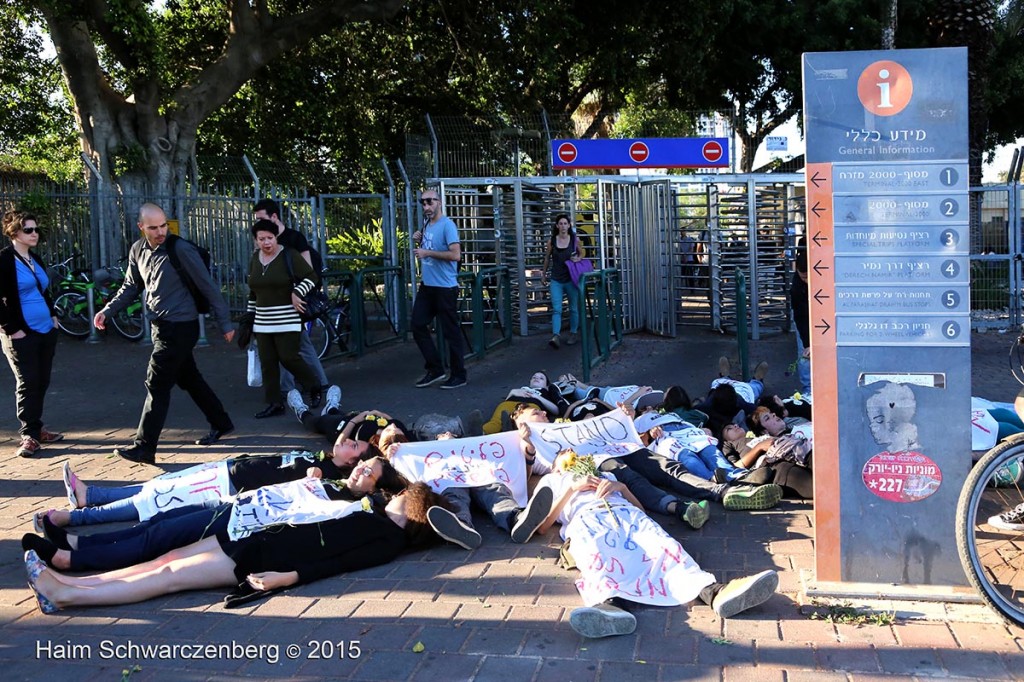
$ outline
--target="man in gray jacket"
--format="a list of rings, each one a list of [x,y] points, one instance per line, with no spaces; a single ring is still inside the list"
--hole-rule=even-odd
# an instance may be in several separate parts
[[[176,384],[186,391],[205,416],[211,427],[210,433],[195,441],[200,445],[209,445],[235,429],[221,403],[200,373],[193,356],[193,350],[199,336],[197,299],[192,294],[192,289],[207,302],[219,325],[226,342],[231,342],[235,333],[228,307],[197,249],[189,242],[169,234],[165,212],[156,204],[146,203],[140,208],[138,224],[142,237],[131,249],[125,281],[120,290],[94,318],[94,326],[104,330],[106,319],[124,309],[145,289],[152,328],[153,347],[146,378],[147,395],[133,445],[115,449],[114,454],[130,461],[153,464],[160,435],[169,409],[171,391]]]

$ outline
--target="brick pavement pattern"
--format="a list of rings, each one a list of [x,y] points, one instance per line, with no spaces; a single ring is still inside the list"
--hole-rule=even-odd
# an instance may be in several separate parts
[[[250,416],[262,406],[261,391],[245,387],[245,358],[237,349],[218,342],[197,352],[197,361],[235,420],[237,433],[206,449],[191,443],[208,429],[197,409],[182,393],[174,396],[156,467],[133,465],[111,456],[112,447],[130,442],[144,395],[143,381],[149,349],[111,337],[93,346],[62,337],[45,414],[48,428],[67,432],[66,441],[44,448],[34,460],[17,458],[12,375],[0,372],[0,487],[0,655],[6,679],[112,680],[129,670],[131,680],[285,679],[533,681],[722,680],[810,681],[945,678],[991,680],[1024,679],[1023,631],[1005,625],[980,605],[858,601],[855,605],[896,611],[896,624],[860,627],[813,620],[804,588],[813,580],[814,506],[789,501],[768,512],[727,512],[716,506],[709,523],[696,533],[665,517],[655,516],[703,566],[724,580],[770,568],[780,570],[780,591],[763,606],[724,622],[704,605],[638,609],[636,634],[602,640],[582,640],[567,626],[568,613],[580,603],[570,574],[554,566],[559,543],[556,531],[516,546],[481,517],[482,547],[470,553],[447,545],[405,556],[392,564],[304,585],[247,608],[225,611],[217,590],[178,594],[128,606],[68,610],[51,617],[41,615],[25,582],[19,539],[31,529],[32,512],[65,505],[59,467],[68,459],[85,480],[113,484],[142,481],[160,473],[247,452],[268,453],[318,445],[290,415],[259,421]],[[579,346],[552,351],[541,336],[520,339],[470,366],[470,385],[455,391],[413,388],[422,363],[412,342],[358,359],[326,362],[329,377],[344,388],[343,409],[379,408],[407,421],[426,410],[462,416],[475,407],[485,412],[537,370],[579,373]],[[674,340],[632,335],[595,374],[593,384],[682,384],[692,396],[703,393],[716,372],[718,355],[736,356],[735,338],[690,329]],[[974,394],[996,400],[1011,400],[1018,389],[1007,368],[1011,334],[973,335]],[[751,343],[751,361],[769,360],[768,390],[792,392],[796,378],[783,375],[795,345],[790,333]],[[170,646],[216,644],[226,651],[208,658],[187,658]]]

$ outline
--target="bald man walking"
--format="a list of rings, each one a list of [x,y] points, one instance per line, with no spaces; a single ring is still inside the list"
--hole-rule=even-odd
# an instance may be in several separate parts
[[[196,248],[189,242],[169,233],[165,212],[157,204],[147,203],[140,208],[138,223],[142,238],[131,247],[125,281],[120,290],[94,318],[95,327],[103,329],[107,318],[120,312],[146,290],[153,344],[146,380],[147,395],[133,445],[115,449],[113,454],[133,462],[153,464],[158,443],[169,409],[171,392],[175,384],[185,390],[203,413],[211,427],[209,433],[195,441],[197,445],[210,445],[235,429],[233,424],[218,398],[200,373],[193,356],[193,350],[199,336],[198,310],[193,289],[208,302],[226,341],[230,343],[235,334],[229,309]]]

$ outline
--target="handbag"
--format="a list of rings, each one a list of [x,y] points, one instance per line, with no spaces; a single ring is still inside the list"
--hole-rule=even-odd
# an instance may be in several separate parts
[[[299,314],[300,318],[302,322],[309,322],[318,318],[326,314],[330,308],[330,304],[329,300],[321,287],[317,285],[302,298],[305,304],[305,311]],[[298,283],[294,272],[290,254],[291,249],[285,246],[285,262],[288,273],[293,285]]]
[[[245,350],[248,348],[253,338],[253,331],[255,319],[255,313],[251,312],[246,312],[240,316],[238,324],[238,330],[236,336],[237,342],[240,349]]]
[[[582,258],[578,261],[568,260],[566,264],[571,280],[575,285],[579,286],[580,280],[583,274],[594,270],[592,262],[586,258]],[[577,239],[574,237],[574,246],[577,247]],[[573,250],[574,254],[578,248],[574,248]]]
[[[249,387],[262,387],[262,369],[257,350],[253,344],[247,349],[247,383]]]

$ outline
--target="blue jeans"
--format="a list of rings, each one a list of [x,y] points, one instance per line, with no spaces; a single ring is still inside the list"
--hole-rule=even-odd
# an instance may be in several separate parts
[[[803,344],[799,333],[795,334],[797,349],[797,373],[801,388],[801,392],[805,395],[811,395],[811,370],[810,359],[803,357],[805,348]]]
[[[679,453],[678,460],[685,467],[688,472],[713,481],[715,469],[724,469],[727,473],[727,478],[730,482],[747,474],[747,469],[739,468],[727,460],[716,446],[709,445],[698,452],[684,450]]]
[[[565,283],[555,280],[551,280],[549,286],[552,308],[552,331],[554,335],[560,334],[562,324],[563,298],[567,295],[569,302],[569,330],[571,334],[577,334],[579,326],[578,304],[580,292],[579,287],[570,281]]]
[[[91,485],[87,487],[85,503],[87,507],[70,511],[70,520],[68,525],[75,526],[124,521],[139,521],[138,510],[134,503],[134,496],[142,491],[143,486],[140,484],[115,487],[108,487]]]
[[[486,485],[467,488],[449,487],[441,495],[451,503],[455,515],[469,527],[473,527],[470,509],[471,500],[487,512],[498,527],[510,532],[514,524],[520,508],[508,487],[498,482]]]
[[[104,571],[127,567],[156,558],[174,549],[184,547],[227,528],[233,503],[210,501],[203,504],[182,507],[158,514],[147,521],[126,529],[106,533],[78,536],[78,550],[71,551],[71,571]]]

